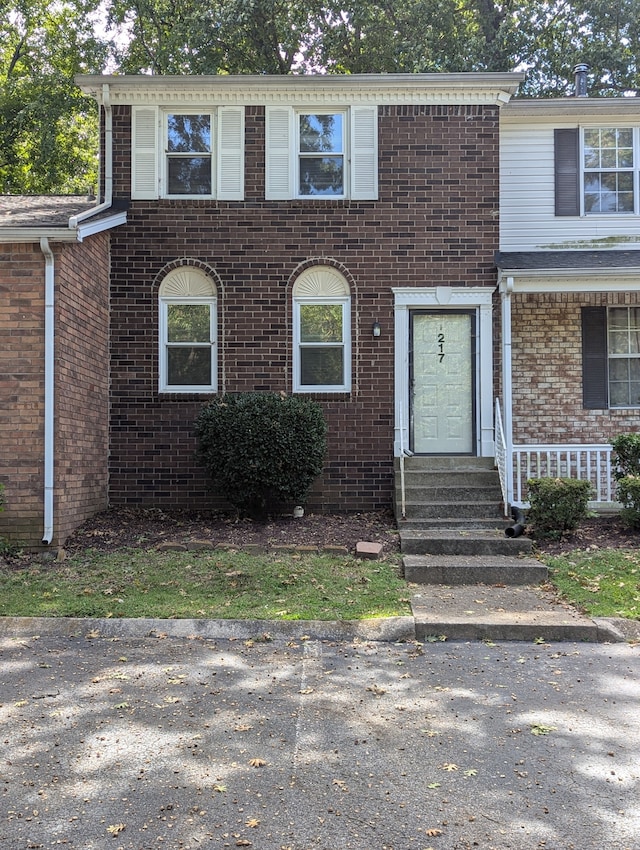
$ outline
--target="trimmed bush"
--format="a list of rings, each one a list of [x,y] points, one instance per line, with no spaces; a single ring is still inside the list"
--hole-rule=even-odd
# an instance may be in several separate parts
[[[614,476],[618,481],[628,476],[636,476],[640,475],[640,434],[634,433],[621,434],[612,441],[613,454],[612,463]]]
[[[622,504],[621,519],[629,528],[640,529],[640,434],[634,433],[620,434],[612,441],[613,455],[612,462],[614,479],[618,482],[617,493],[618,501]]]
[[[640,476],[629,475],[618,480],[618,487],[617,496],[622,505],[620,515],[622,520],[627,527],[635,529],[640,529]]]
[[[526,519],[537,537],[560,538],[566,532],[575,530],[588,515],[588,502],[592,492],[592,486],[589,481],[566,478],[540,478],[528,480],[529,500],[531,506]]]
[[[287,505],[304,504],[310,487],[323,468],[327,428],[322,409],[317,402],[301,397],[281,394],[252,392],[252,393],[224,395],[203,407],[196,421],[195,430],[198,441],[197,459],[205,466],[227,500],[240,512],[259,519],[280,511]]]

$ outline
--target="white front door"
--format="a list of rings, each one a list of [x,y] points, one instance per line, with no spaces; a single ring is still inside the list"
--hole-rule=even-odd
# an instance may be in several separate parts
[[[410,409],[411,423],[410,434],[411,450],[418,454],[473,454],[475,443],[475,400],[474,375],[475,343],[475,313],[468,311],[423,311],[415,310],[410,312]]]

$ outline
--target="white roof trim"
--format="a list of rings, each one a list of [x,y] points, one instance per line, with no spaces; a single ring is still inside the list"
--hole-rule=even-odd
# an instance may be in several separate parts
[[[80,75],[75,77],[76,84],[86,93],[101,101],[104,86],[108,85],[111,105],[169,104],[173,105],[222,104],[259,105],[278,103],[314,104],[367,102],[381,104],[484,104],[501,106],[508,101],[524,78],[524,73],[502,73],[321,75],[247,75],[229,76],[221,75],[199,76],[131,75],[112,76]]]
[[[615,268],[607,269],[573,269],[515,270],[501,269],[498,279],[500,292],[542,293],[567,292],[565,293],[631,291],[640,291],[640,268]]]

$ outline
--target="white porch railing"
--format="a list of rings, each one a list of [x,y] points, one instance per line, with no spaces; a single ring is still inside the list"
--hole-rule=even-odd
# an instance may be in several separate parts
[[[503,429],[499,403],[496,401],[495,432],[495,454],[506,506],[528,507],[527,490],[527,480],[531,478],[552,477],[565,477],[591,481],[593,493],[590,505],[596,508],[616,507],[614,482],[611,464],[612,448],[610,444],[513,444],[510,458]]]
[[[522,507],[528,504],[526,497],[527,492],[526,481],[531,478],[552,477],[563,477],[590,481],[593,487],[591,504],[595,506],[612,506],[615,500],[615,489],[611,467],[612,446],[608,444],[535,445],[514,445],[512,452],[514,481],[513,504]]]

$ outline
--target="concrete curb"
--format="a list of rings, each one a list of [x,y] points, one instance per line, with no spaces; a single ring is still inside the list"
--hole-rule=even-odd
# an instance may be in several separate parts
[[[416,636],[414,617],[406,616],[352,621],[301,621],[182,619],[143,619],[0,617],[0,637],[46,636],[126,638],[180,637],[217,639],[298,640],[305,638],[317,640],[342,641],[361,640],[395,642],[414,641]]]

